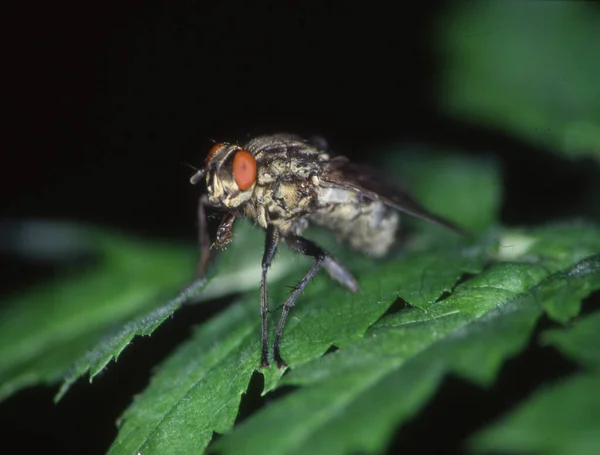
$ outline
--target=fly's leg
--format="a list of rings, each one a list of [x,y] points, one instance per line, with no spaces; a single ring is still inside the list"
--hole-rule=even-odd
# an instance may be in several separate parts
[[[261,314],[262,318],[261,337],[261,359],[260,368],[269,366],[268,356],[269,352],[268,347],[268,299],[267,276],[267,272],[277,251],[280,236],[278,230],[272,225],[268,225],[266,232],[265,248],[262,260],[261,293]]]
[[[208,234],[208,227],[206,211],[206,207],[208,203],[208,199],[206,195],[200,197],[198,205],[199,240],[200,248],[200,260],[198,266],[197,275],[200,277],[204,276],[210,255],[210,240]]]
[[[281,316],[276,331],[273,349],[274,359],[279,368],[287,365],[281,357],[280,352],[280,345],[282,334],[288,314],[300,294],[323,265],[332,277],[353,291],[358,290],[358,285],[353,277],[336,259],[331,256],[324,250],[311,241],[303,237],[297,236],[289,236],[284,239],[291,250],[315,258],[315,261],[312,267],[297,285],[293,289],[283,306]]]
[[[230,212],[225,214],[217,230],[215,245],[222,247],[226,245],[231,242],[232,238],[232,233],[233,225],[236,219],[237,214]]]
[[[352,274],[334,257],[326,253],[325,260],[324,258],[323,266],[331,277],[332,278],[344,286],[352,292],[356,292],[360,289],[358,283]]]
[[[210,251],[211,247],[210,238],[208,232],[208,224],[206,210],[208,203],[208,199],[205,194],[199,199],[198,210],[199,236],[200,252],[200,259],[197,274],[199,278],[205,275],[209,261],[211,257]],[[232,233],[233,225],[236,219],[236,214],[233,212],[228,212],[223,217],[217,230],[217,234],[215,244],[220,247],[224,246],[230,242],[232,238]]]

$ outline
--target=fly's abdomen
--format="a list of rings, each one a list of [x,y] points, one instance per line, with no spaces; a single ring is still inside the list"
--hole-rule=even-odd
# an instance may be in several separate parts
[[[320,199],[323,207],[310,215],[310,220],[333,231],[339,239],[353,248],[366,254],[376,257],[384,256],[390,249],[394,242],[399,223],[399,214],[379,201],[365,200],[360,200],[357,194],[351,191],[339,189],[323,189]]]

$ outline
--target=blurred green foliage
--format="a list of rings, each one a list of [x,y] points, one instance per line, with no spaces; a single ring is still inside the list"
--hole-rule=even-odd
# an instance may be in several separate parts
[[[597,432],[600,427],[600,395],[597,388],[600,383],[600,356],[597,349],[600,344],[600,312],[592,315],[583,317],[576,321],[567,329],[551,329],[542,334],[542,341],[555,346],[567,356],[580,365],[582,370],[576,374],[540,389],[514,410],[473,438],[472,445],[478,451],[491,453],[506,452],[560,454],[592,454],[600,452],[600,439]]]
[[[600,41],[600,10],[594,2],[533,0],[529,1],[507,0],[451,3],[447,14],[441,15],[436,38],[439,69],[438,101],[443,110],[452,116],[480,125],[490,127],[570,157],[589,156],[600,157],[600,64],[598,45]]]

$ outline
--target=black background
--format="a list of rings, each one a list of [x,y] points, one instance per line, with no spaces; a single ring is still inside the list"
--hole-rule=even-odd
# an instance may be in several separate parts
[[[3,65],[6,91],[3,143],[2,215],[6,219],[29,217],[75,220],[111,226],[144,236],[195,240],[195,211],[198,189],[188,185],[192,171],[182,163],[200,165],[213,140],[241,141],[254,134],[284,131],[323,135],[336,152],[369,162],[374,147],[403,140],[452,147],[473,154],[493,152],[502,164],[505,190],[502,221],[508,224],[530,224],[577,214],[573,202],[591,186],[592,174],[585,162],[572,163],[497,132],[447,118],[434,108],[434,87],[440,71],[432,44],[434,22],[445,14],[449,2],[412,2],[384,9],[375,3],[320,2],[310,3],[297,0],[263,3],[235,1],[175,2],[114,1],[76,4],[24,5],[4,16],[7,50]],[[0,407],[3,431],[22,451],[55,449],[63,453],[104,453],[116,433],[114,421],[135,393],[143,389],[150,369],[188,334],[184,318],[176,318],[147,340],[139,341],[91,385],[81,380],[58,406],[52,405],[53,388],[35,388],[21,392]]]

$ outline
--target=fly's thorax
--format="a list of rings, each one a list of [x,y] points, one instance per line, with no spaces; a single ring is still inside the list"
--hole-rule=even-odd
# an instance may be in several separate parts
[[[252,197],[242,208],[246,216],[256,221],[261,227],[266,228],[269,223],[275,225],[281,233],[285,234],[289,233],[300,234],[303,229],[300,228],[306,224],[301,219],[318,207],[318,198],[319,180],[317,176],[306,178],[295,175],[293,179],[288,173],[283,173],[280,160],[274,160],[264,164],[263,168],[266,178],[262,175],[258,177]],[[277,176],[275,179],[270,176]]]
[[[288,134],[274,134],[276,135],[260,136],[255,138],[246,143],[243,147],[253,153],[259,159],[260,156],[274,156],[279,157],[287,161],[289,167],[292,172],[304,172],[308,163],[318,166],[330,159],[329,155],[326,151],[311,144],[297,136]]]
[[[263,227],[273,223],[283,233],[300,233],[306,223],[302,218],[318,207],[318,197],[320,186],[319,176],[329,158],[328,154],[291,135],[275,135],[258,137],[243,145],[244,149],[252,153],[257,163],[257,180],[253,190],[252,198],[242,207],[245,214]]]
[[[267,184],[277,181],[297,181],[308,180],[313,176],[322,174],[325,164],[331,159],[327,153],[307,143],[296,136],[287,134],[278,134],[269,136],[258,136],[242,146],[255,156],[259,170],[257,177],[260,184]]]

